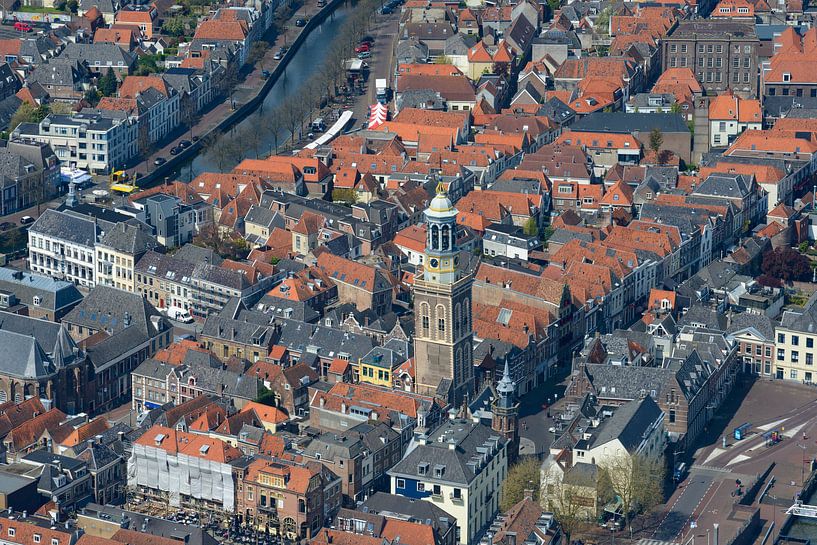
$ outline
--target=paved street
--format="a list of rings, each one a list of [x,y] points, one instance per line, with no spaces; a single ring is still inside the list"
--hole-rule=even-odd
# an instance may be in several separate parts
[[[554,408],[553,403],[563,399],[568,374],[562,371],[554,377],[539,386],[524,396],[520,402],[520,424],[521,428],[520,453],[526,455],[539,455],[546,454],[555,437],[553,432],[549,431],[554,425],[554,418],[563,405],[559,402]]]

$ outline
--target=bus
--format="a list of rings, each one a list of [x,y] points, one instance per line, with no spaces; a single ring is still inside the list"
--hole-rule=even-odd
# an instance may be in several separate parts
[[[747,422],[735,428],[733,434],[735,440],[742,440],[747,436],[751,429],[751,423]]]

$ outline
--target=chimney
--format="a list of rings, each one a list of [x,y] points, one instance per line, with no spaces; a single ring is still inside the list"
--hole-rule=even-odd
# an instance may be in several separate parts
[[[525,489],[523,492],[525,501],[526,500],[533,501],[533,497],[534,491],[533,489]]]

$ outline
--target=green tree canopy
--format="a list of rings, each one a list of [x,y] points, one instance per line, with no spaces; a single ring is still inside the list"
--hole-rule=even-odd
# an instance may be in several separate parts
[[[540,475],[540,463],[538,459],[534,457],[522,457],[509,470],[502,487],[502,496],[500,506],[500,511],[505,512],[524,498],[526,489],[533,491],[533,500],[538,501],[539,496],[541,476]]]
[[[104,97],[109,97],[115,95],[117,88],[117,79],[113,70],[110,66],[106,73],[99,79],[97,87]]]
[[[523,228],[524,233],[529,236],[537,236],[539,232],[539,228],[535,218],[531,216],[526,222]]]

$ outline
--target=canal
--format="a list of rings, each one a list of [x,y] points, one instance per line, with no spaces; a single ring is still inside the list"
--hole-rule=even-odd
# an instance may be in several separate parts
[[[236,134],[240,134],[264,123],[264,115],[293,95],[297,95],[310,78],[323,66],[323,61],[333,43],[338,30],[354,7],[353,3],[343,3],[318,27],[312,30],[291,59],[284,74],[277,80],[267,95],[261,107],[246,118],[232,129]],[[172,177],[184,181],[189,181],[202,172],[218,171],[217,160],[213,151],[205,148],[191,161],[182,165]],[[274,137],[266,136],[259,147],[262,151],[274,148]],[[236,158],[232,163],[236,164],[246,157],[254,157],[254,153],[248,145],[242,152],[242,156]],[[279,144],[290,134],[283,129],[279,135]]]

